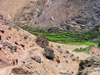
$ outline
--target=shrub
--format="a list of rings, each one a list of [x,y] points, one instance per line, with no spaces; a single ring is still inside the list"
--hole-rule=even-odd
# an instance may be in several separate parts
[[[35,21],[35,24],[37,24],[37,21]]]
[[[28,13],[33,16],[33,12]]]
[[[79,48],[79,49],[77,48],[73,51],[77,52],[83,52],[89,54],[90,54],[90,50],[92,49],[93,45],[90,46],[85,48]]]

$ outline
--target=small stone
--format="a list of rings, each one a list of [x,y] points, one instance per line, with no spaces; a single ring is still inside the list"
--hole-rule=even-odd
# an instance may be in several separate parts
[[[9,38],[11,38],[11,36],[6,36]]]
[[[70,57],[73,57],[74,55],[75,54],[71,54]]]
[[[56,47],[61,48],[59,45]]]
[[[75,72],[70,72],[73,74]]]
[[[51,44],[52,49],[53,47],[53,45]]]
[[[27,39],[28,37],[28,35],[24,35],[24,39]]]
[[[18,45],[17,41],[15,41],[15,44]]]
[[[1,34],[0,36],[0,41],[1,39]]]
[[[68,63],[68,61],[66,59],[66,63]]]
[[[22,62],[25,63],[25,61]]]
[[[58,58],[55,60],[59,63],[60,63],[60,59]]]
[[[36,56],[36,60],[35,58],[36,62],[41,63],[41,59],[40,56]]]
[[[72,60],[75,61],[74,57]]]
[[[69,51],[66,51],[67,54],[69,54]]]
[[[25,47],[25,45],[21,44],[20,43],[21,47]]]
[[[75,57],[78,58],[79,60],[79,57]]]
[[[10,27],[7,29],[11,30],[13,28]]]
[[[0,30],[3,34],[4,32],[4,30]]]
[[[29,57],[33,60],[37,59],[36,58],[35,55],[34,57]]]

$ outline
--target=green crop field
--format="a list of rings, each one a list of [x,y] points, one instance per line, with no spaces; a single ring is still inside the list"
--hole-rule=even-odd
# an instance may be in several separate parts
[[[92,41],[94,38],[98,38],[100,35],[100,31],[97,31],[95,30],[82,33],[75,33],[67,31],[55,30],[55,32],[51,32],[45,31],[41,29],[35,28],[35,29],[30,26],[21,26],[22,29],[26,30],[32,34],[37,36],[37,35],[41,34],[39,35],[45,35],[45,36],[49,41],[56,42],[64,44],[73,45],[98,45],[98,44],[97,40],[96,42],[92,42]]]

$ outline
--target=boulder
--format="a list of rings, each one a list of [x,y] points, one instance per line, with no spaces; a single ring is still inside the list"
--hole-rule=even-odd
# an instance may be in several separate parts
[[[36,60],[35,58],[36,62],[41,63],[41,59],[40,56],[36,56]]]
[[[49,46],[49,42],[47,38],[43,35],[38,35],[36,39],[36,42],[40,47],[45,48],[47,46]]]
[[[97,58],[93,56],[94,57],[89,58],[85,60],[81,60],[79,64],[79,70],[77,75],[84,75],[81,73],[84,73],[84,70],[88,67],[96,68],[100,67],[100,60]],[[87,73],[86,71],[85,73]]]
[[[45,46],[45,50],[44,55],[47,57],[45,58],[51,59],[55,58],[54,50],[51,48],[47,46],[46,48]]]

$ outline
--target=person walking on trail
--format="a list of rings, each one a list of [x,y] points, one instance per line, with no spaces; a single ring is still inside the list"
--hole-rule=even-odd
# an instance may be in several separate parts
[[[18,59],[16,59],[16,66],[18,63]]]
[[[15,60],[13,60],[13,67],[15,64]]]

